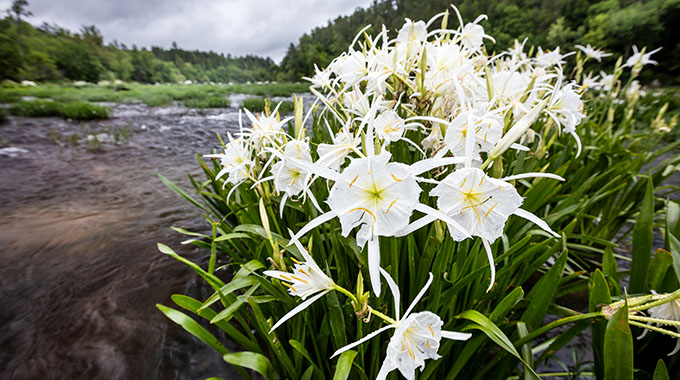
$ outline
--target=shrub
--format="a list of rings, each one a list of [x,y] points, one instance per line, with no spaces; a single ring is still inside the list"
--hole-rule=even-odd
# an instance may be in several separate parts
[[[61,105],[60,114],[62,117],[76,120],[85,120],[106,119],[110,117],[111,110],[107,107],[85,102],[69,102]]]
[[[77,120],[84,120],[105,119],[110,117],[110,108],[86,102],[75,101],[63,103],[47,100],[32,100],[30,101],[22,101],[13,105],[10,109],[10,113],[17,116],[28,117],[62,117]]]
[[[200,109],[209,108],[225,108],[229,107],[231,103],[230,100],[223,96],[208,96],[210,97],[198,98],[191,98],[184,101],[185,106],[189,108],[202,108]]]

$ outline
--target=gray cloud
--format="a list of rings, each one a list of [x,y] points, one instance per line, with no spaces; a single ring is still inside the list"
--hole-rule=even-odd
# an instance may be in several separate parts
[[[181,47],[187,49],[209,50],[236,55],[253,54],[270,57],[278,62],[284,55],[289,44],[296,41],[304,33],[342,14],[348,14],[358,7],[370,6],[371,0],[256,0],[51,0],[29,0],[29,7],[34,16],[28,20],[34,24],[45,22],[54,23],[77,32],[82,25],[96,25],[102,32],[107,43],[116,40],[128,45],[169,47],[174,40]],[[0,0],[0,9],[8,9],[12,0]]]

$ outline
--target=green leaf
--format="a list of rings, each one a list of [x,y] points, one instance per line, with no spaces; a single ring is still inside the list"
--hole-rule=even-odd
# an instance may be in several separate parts
[[[591,276],[589,283],[589,311],[594,312],[599,311],[603,305],[607,305],[611,303],[611,296],[609,290],[608,284],[602,272],[597,269]],[[606,326],[607,322],[601,319],[593,320],[591,327],[592,340],[591,340],[594,357],[594,367],[597,379],[601,379],[604,375],[604,343]]]
[[[272,380],[276,378],[272,365],[269,359],[263,355],[257,353],[245,351],[247,352],[241,352],[223,355],[223,359],[227,362],[231,364],[251,369],[259,373],[267,380]]]
[[[333,377],[333,380],[346,380],[349,376],[354,358],[357,354],[357,351],[349,350],[342,353],[338,359],[337,366],[336,370]]]
[[[311,380],[314,372],[314,368],[315,367],[312,366],[308,367],[306,371],[305,371],[300,379],[301,380]]]
[[[653,377],[653,380],[668,380],[670,379],[668,371],[664,362],[662,359],[659,359],[656,366]]]
[[[602,269],[605,276],[613,286],[613,295],[621,295],[621,286],[618,277],[618,267],[611,247],[607,247],[604,251],[602,265]]]
[[[473,322],[477,325],[471,325],[465,328],[468,329],[477,329],[482,331],[493,341],[518,359],[525,365],[525,369],[538,378],[540,378],[532,368],[524,360],[520,355],[512,343],[504,333],[491,321],[485,316],[475,310],[467,310],[459,315],[459,318],[463,318]]]
[[[673,260],[672,266],[675,273],[678,281],[680,282],[680,240],[675,236],[671,234],[667,235],[669,241],[669,245],[668,250],[672,256]]]
[[[527,308],[520,319],[533,329],[536,329],[542,322],[553,299],[556,292],[557,288],[560,283],[562,273],[567,260],[567,252],[565,249],[552,267],[537,283],[530,292],[526,298],[530,301]]]
[[[633,293],[645,293],[648,291],[647,276],[651,257],[653,242],[654,191],[652,179],[648,178],[646,182],[646,188],[638,217],[633,230],[632,251],[632,260],[630,280],[630,291]]]
[[[514,289],[501,300],[493,311],[490,315],[489,319],[496,323],[502,322],[501,321],[519,301],[521,301],[524,295],[523,289],[520,286]]]
[[[168,255],[189,266],[196,272],[214,288],[218,288],[224,286],[224,282],[217,277],[205,271],[199,266],[189,260],[182,257],[176,253],[169,247],[162,243],[158,243],[157,246],[160,252]]]
[[[190,203],[208,213],[211,212],[180,188],[171,181],[162,175],[157,173],[157,176],[161,181],[165,185]]]
[[[606,327],[604,343],[604,380],[633,380],[633,340],[628,321],[628,307],[627,302],[608,322]]]
[[[290,345],[297,351],[305,358],[309,361],[312,366],[317,370],[319,374],[323,375],[323,372],[321,370],[312,359],[307,350],[302,343],[296,340],[290,339],[292,340],[289,340]]]
[[[673,265],[673,258],[670,252],[662,249],[657,249],[654,254],[654,257],[651,261],[648,276],[650,289],[653,289],[659,291],[663,291],[662,284],[670,267]]]
[[[529,368],[532,368],[534,365],[534,358],[532,353],[532,349],[530,341],[521,346],[521,352],[525,363],[527,363]],[[529,334],[525,323],[521,321],[517,323],[517,331],[520,338],[522,338]],[[524,380],[532,380],[537,379],[531,373],[531,372],[526,370],[527,367],[525,365]]]
[[[222,355],[228,354],[228,350],[209,332],[190,317],[182,312],[159,304],[155,306],[170,319],[179,325],[188,332],[211,347]]]

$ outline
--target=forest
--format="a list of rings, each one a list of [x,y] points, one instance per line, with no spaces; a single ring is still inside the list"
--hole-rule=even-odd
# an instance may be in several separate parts
[[[105,45],[104,37],[96,26],[84,26],[76,33],[57,25],[44,23],[36,27],[27,22],[32,15],[27,0],[16,0],[0,23],[0,78],[18,81],[26,80],[46,82],[120,80],[144,83],[213,82],[297,81],[314,73],[314,65],[324,67],[335,57],[345,50],[357,32],[365,25],[374,25],[366,32],[374,34],[383,23],[391,31],[398,30],[406,18],[425,19],[450,8],[451,0],[432,0],[425,2],[413,0],[375,0],[368,8],[357,8],[353,14],[338,17],[300,37],[298,43],[291,43],[279,66],[272,59],[250,55],[238,57],[222,53],[183,50],[174,43],[169,49],[154,46],[149,48],[114,41]],[[527,46],[534,46],[571,48],[576,43],[593,45],[601,49],[627,56],[631,54],[633,45],[664,48],[655,55],[660,64],[645,73],[643,80],[659,79],[664,84],[676,84],[680,79],[680,48],[674,26],[680,23],[680,0],[462,0],[455,2],[465,21],[472,21],[478,14],[487,14],[492,21],[481,22],[487,33],[495,37],[495,44],[488,40],[485,47],[490,52],[504,50],[512,44],[516,36],[528,39]],[[449,17],[450,26],[455,26],[455,15]],[[602,65],[613,64],[612,57]]]
[[[486,14],[491,21],[481,22],[487,34],[494,35],[496,43],[486,42],[488,52],[501,51],[511,46],[515,38],[521,39],[528,38],[527,46],[540,46],[551,49],[557,46],[569,49],[575,44],[590,44],[604,50],[629,56],[633,45],[646,46],[650,48],[664,47],[655,57],[661,64],[646,73],[648,79],[652,77],[659,78],[663,84],[676,83],[680,80],[680,50],[676,29],[680,21],[680,0],[461,0],[455,2],[465,22],[471,22],[480,14]],[[337,17],[325,26],[316,28],[301,37],[296,44],[291,44],[280,66],[282,73],[292,78],[313,74],[315,63],[321,68],[327,66],[331,59],[345,51],[357,32],[364,26],[369,24],[373,26],[367,33],[375,34],[383,23],[392,33],[400,28],[406,17],[415,20],[428,20],[433,16],[450,8],[451,0],[375,0],[371,6],[365,9],[359,8],[351,15]],[[457,27],[456,17],[451,13],[448,26]],[[612,59],[603,65],[612,65]]]
[[[105,45],[104,37],[96,26],[83,26],[80,31],[75,33],[57,25],[44,23],[36,28],[25,20],[32,15],[27,0],[14,2],[4,19],[0,20],[0,79],[58,82],[63,81],[84,81],[91,82],[120,80],[144,83],[172,83],[188,81],[205,83],[212,82],[225,83],[234,82],[241,83],[259,81],[272,81],[276,79],[277,66],[272,59],[249,55],[238,57],[212,52],[189,51],[179,48],[175,42],[169,49],[158,47],[140,48],[115,41]]]

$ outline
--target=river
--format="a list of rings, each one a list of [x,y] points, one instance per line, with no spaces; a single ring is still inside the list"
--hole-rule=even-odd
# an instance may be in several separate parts
[[[238,112],[236,107],[201,111],[177,106],[153,108],[140,104],[109,104],[114,112],[110,120],[83,123],[53,118],[11,118],[0,127],[0,136],[5,147],[0,152],[0,291],[0,379],[63,379],[88,378],[111,379],[193,379],[211,377],[238,378],[234,370],[215,353],[170,321],[154,307],[158,302],[172,307],[170,295],[178,292],[204,298],[207,290],[188,267],[157,251],[156,242],[164,242],[193,260],[205,261],[205,252],[179,243],[184,237],[168,228],[176,226],[192,230],[205,230],[200,212],[165,187],[155,175],[160,173],[187,189],[191,188],[186,173],[201,174],[194,155],[218,147],[217,133],[225,134],[238,128]]]

